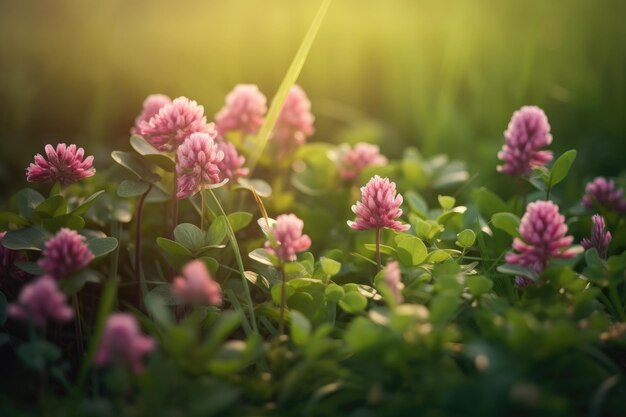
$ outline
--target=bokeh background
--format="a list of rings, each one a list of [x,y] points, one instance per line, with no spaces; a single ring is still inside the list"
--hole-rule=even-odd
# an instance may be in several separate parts
[[[512,111],[527,103],[545,108],[553,128],[555,152],[577,147],[579,152],[575,175],[568,187],[581,188],[583,181],[595,175],[619,175],[626,152],[626,2],[622,0],[523,0],[334,0],[299,80],[310,96],[317,119],[315,140],[339,142],[347,137],[346,129],[357,129],[361,138],[379,141],[389,156],[399,156],[405,146],[414,145],[427,156],[442,152],[467,161],[472,173],[480,173],[481,183],[496,182],[496,153]],[[46,142],[75,141],[97,157],[97,167],[107,166],[111,149],[127,147],[128,132],[146,94],[161,92],[174,97],[184,95],[201,102],[210,118],[221,107],[226,93],[239,82],[256,83],[269,98],[273,95],[321,1],[315,0],[108,0],[0,1],[0,189],[3,196],[24,184],[23,172],[35,152],[40,152]]]

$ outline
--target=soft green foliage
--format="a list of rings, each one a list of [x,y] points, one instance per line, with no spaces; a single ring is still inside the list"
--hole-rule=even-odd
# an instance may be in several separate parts
[[[295,81],[330,2],[325,0],[277,93],[260,136],[233,138],[253,169],[250,177],[215,186],[180,202],[174,195],[173,155],[159,151],[135,134],[123,151],[112,151],[113,164],[88,180],[65,188],[54,184],[46,194],[29,187],[15,193],[0,214],[4,248],[19,251],[20,258],[3,267],[0,285],[0,415],[129,416],[286,416],[470,415],[481,416],[619,416],[623,410],[626,345],[626,216],[616,212],[603,213],[614,237],[605,260],[594,247],[569,259],[552,259],[542,269],[505,263],[528,201],[551,198],[558,203],[576,243],[589,235],[591,211],[567,203],[565,190],[577,186],[572,179],[576,151],[566,151],[548,168],[536,169],[528,180],[537,189],[503,176],[500,185],[514,192],[496,193],[483,185],[482,177],[471,177],[464,162],[433,153],[436,141],[447,133],[466,135],[467,120],[453,108],[458,88],[480,89],[492,93],[511,84],[499,77],[464,79],[462,67],[446,66],[439,84],[431,85],[415,74],[424,89],[438,92],[434,102],[416,94],[409,105],[389,99],[381,104],[398,111],[388,121],[401,124],[407,114],[422,134],[423,147],[386,152],[389,164],[366,167],[352,184],[339,178],[336,142],[376,141],[382,135],[378,125],[360,121],[322,142],[307,143],[280,161],[264,149],[286,91]],[[17,301],[20,287],[42,272],[37,263],[46,240],[63,226],[83,233],[95,258],[89,266],[60,280],[58,288],[71,298],[77,319],[73,324],[38,327],[8,318],[9,304]],[[359,196],[358,188],[376,173],[393,179],[404,199],[402,221],[412,226],[405,233],[383,229],[379,246],[373,231],[353,231],[345,222],[355,216],[350,209]],[[158,347],[145,360],[145,372],[135,375],[121,362],[99,369],[95,360],[108,316],[118,310],[133,314]],[[193,259],[201,260],[221,290],[222,300],[211,305],[188,305],[176,292],[171,283]],[[293,261],[278,258],[266,247],[280,244],[270,231],[275,223],[270,217],[291,212],[304,220],[304,230],[313,243]],[[485,100],[483,107],[508,110],[523,97],[529,79],[526,74],[514,87],[516,100]],[[457,5],[443,14],[457,25],[477,17],[470,5]],[[407,1],[384,10],[400,22],[415,24],[397,11],[419,7]],[[361,119],[336,108],[323,117]],[[356,28],[358,18],[344,20],[341,31]],[[391,54],[391,63],[415,59],[405,54]],[[529,285],[520,289],[514,283],[517,276],[530,279]],[[380,250],[383,269],[379,273],[373,255]],[[489,33],[491,25],[477,25],[477,33]],[[550,91],[562,100],[566,94],[556,86]],[[494,164],[485,164],[493,172],[497,147],[489,150]],[[513,26],[529,35],[537,28]],[[549,3],[542,10],[565,13]],[[448,60],[460,53],[453,42]],[[281,307],[285,313],[286,331],[281,330]],[[397,264],[400,282],[389,272]],[[523,54],[534,56],[531,42]],[[427,107],[436,114],[431,120],[425,115]],[[506,22],[493,21],[493,26],[503,28]],[[375,20],[384,25],[385,14]],[[463,58],[469,63],[482,57]]]

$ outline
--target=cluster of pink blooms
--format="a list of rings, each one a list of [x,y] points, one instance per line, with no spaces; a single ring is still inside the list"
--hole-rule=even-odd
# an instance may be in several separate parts
[[[85,267],[94,259],[94,255],[85,243],[85,237],[72,230],[63,227],[55,236],[46,241],[43,256],[38,262],[39,265],[45,274],[57,279],[63,278]]]
[[[519,227],[520,238],[515,238],[513,242],[514,252],[509,252],[506,256],[506,261],[510,264],[531,268],[537,273],[541,273],[546,267],[552,258],[572,258],[576,253],[568,249],[573,240],[573,236],[566,236],[568,228],[564,220],[564,216],[560,214],[558,206],[550,201],[536,201],[528,205]],[[522,277],[517,277],[516,284],[521,287],[531,284],[532,280]]]
[[[586,185],[585,194],[582,200],[584,206],[590,209],[596,207],[598,205],[608,210],[614,210],[622,213],[626,211],[626,200],[624,197],[624,189],[618,188],[613,180],[608,180],[603,177],[598,177]]]
[[[273,131],[271,138],[275,143],[277,143],[283,154],[289,153],[306,142],[307,137],[311,136],[314,132],[313,124],[315,119],[311,111],[311,103],[303,89],[299,85],[295,85],[290,89]]]
[[[176,277],[172,285],[172,291],[183,303],[193,305],[220,305],[222,301],[222,294],[220,285],[212,279],[204,263],[199,260],[195,260],[186,264],[182,270],[182,277]]]
[[[48,321],[63,322],[71,320],[73,316],[73,310],[67,305],[65,295],[58,290],[56,281],[48,275],[44,275],[22,288],[17,303],[10,304],[8,312],[12,318],[24,321],[28,321],[38,326],[44,326]]]
[[[140,134],[140,125],[144,122],[146,123],[159,112],[161,108],[168,104],[171,104],[172,102],[171,98],[165,95],[161,94],[151,94],[144,100],[143,105],[143,109],[142,111],[135,120],[135,126],[131,129],[131,133],[136,134]]]
[[[36,154],[33,161],[26,170],[27,181],[32,182],[58,182],[63,185],[68,185],[95,174],[95,169],[93,166],[93,156],[84,157],[84,148],[78,148],[74,143],[68,146],[64,143],[58,143],[56,149],[50,144],[45,146],[46,158],[40,154]]]
[[[158,150],[165,151],[171,151],[176,150],[192,133],[211,133],[215,130],[212,124],[208,124],[204,112],[204,108],[196,102],[185,97],[180,97],[164,105],[148,120],[140,120],[136,129],[137,133],[143,137]]]
[[[311,244],[311,240],[308,235],[302,234],[304,225],[303,221],[293,214],[284,214],[278,216],[275,223],[270,231],[275,242],[265,241],[265,247],[268,252],[276,256],[284,262],[295,261],[297,258],[297,253],[307,250]]]
[[[218,150],[223,153],[223,159],[218,162],[219,175],[220,181],[227,179],[232,182],[237,180],[238,178],[246,176],[249,174],[249,169],[243,166],[245,162],[245,156],[239,155],[235,147],[232,143],[221,140],[218,143]]]
[[[603,217],[599,215],[593,215],[592,220],[593,224],[591,238],[584,238],[580,244],[586,249],[595,248],[602,258],[606,259],[609,244],[610,244],[612,237],[610,232],[605,230],[605,222]]]
[[[386,228],[398,231],[407,231],[411,226],[402,223],[396,219],[402,215],[402,209],[400,209],[403,199],[401,195],[396,193],[396,186],[394,182],[390,182],[388,178],[382,178],[376,174],[364,187],[360,188],[362,195],[361,200],[352,206],[352,211],[357,215],[355,221],[348,221],[348,225],[355,230],[362,230]]]
[[[95,364],[100,367],[114,365],[129,366],[132,372],[136,374],[143,372],[143,366],[142,359],[155,348],[155,343],[153,339],[145,335],[141,334],[138,323],[134,316],[124,313],[115,313],[108,318],[102,338],[95,357]]]
[[[262,125],[267,111],[266,98],[259,90],[257,86],[253,84],[239,84],[227,95],[225,106],[215,115],[216,127],[220,135],[233,130],[240,131],[246,134],[256,134]]]
[[[504,134],[505,138],[505,144],[497,157],[505,163],[497,167],[498,172],[503,172],[512,176],[529,176],[533,167],[542,167],[552,160],[552,153],[548,151],[542,151],[541,148],[548,145],[552,142],[548,120],[543,110],[535,106],[524,106],[520,110],[515,111]]]
[[[15,262],[22,262],[28,260],[25,254],[19,251],[12,250],[4,247],[1,242],[7,232],[2,231],[0,234],[0,288],[5,283],[7,279],[14,277],[19,279],[23,279],[27,277],[26,273],[15,266]]]
[[[344,180],[353,181],[357,178],[364,169],[370,166],[381,165],[387,165],[387,160],[384,156],[380,154],[380,148],[376,145],[365,143],[357,143],[353,149],[348,149],[340,155],[338,163],[339,173]]]
[[[392,295],[394,299],[397,304],[401,304],[404,300],[402,293],[403,288],[404,290],[404,285],[401,280],[401,275],[399,265],[397,261],[391,261],[386,264],[384,275],[385,283],[390,290]]]
[[[220,170],[218,164],[224,159],[224,152],[218,149],[217,145],[214,140],[218,134],[212,126],[206,133],[192,133],[177,150],[177,161],[176,165],[177,181],[177,198],[184,198],[189,197],[199,191],[207,185],[219,183],[220,179]]]

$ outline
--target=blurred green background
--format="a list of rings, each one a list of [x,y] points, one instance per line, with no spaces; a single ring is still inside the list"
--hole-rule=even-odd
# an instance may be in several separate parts
[[[403,146],[416,145],[425,156],[443,152],[467,161],[471,172],[480,172],[482,183],[495,181],[496,153],[503,143],[502,134],[513,111],[526,103],[544,107],[553,128],[555,152],[575,147],[580,151],[575,170],[579,182],[594,175],[617,175],[623,169],[626,150],[626,1],[618,0],[505,1],[501,0],[334,0],[299,80],[313,102],[317,131],[313,140],[336,142],[345,138],[344,130],[357,121],[368,121],[362,136],[380,140],[387,155],[400,156]],[[221,106],[226,93],[238,82],[256,83],[269,98],[273,95],[321,1],[317,0],[180,0],[109,0],[1,1],[0,8],[0,185],[3,195],[24,184],[23,170],[46,142],[75,141],[97,157],[97,167],[108,165],[110,149],[127,147],[128,131],[147,94],[159,92],[174,96],[187,95],[203,104],[210,119]]]

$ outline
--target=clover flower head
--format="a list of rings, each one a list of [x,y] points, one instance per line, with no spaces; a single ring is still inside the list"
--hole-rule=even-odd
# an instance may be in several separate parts
[[[214,140],[218,134],[211,124],[211,128],[208,132],[191,134],[177,150],[177,160],[176,164],[177,182],[177,188],[178,190],[176,195],[178,199],[189,197],[199,191],[207,185],[219,183],[220,179],[219,163],[224,159],[224,152],[220,150]]]
[[[549,145],[552,141],[549,122],[543,110],[536,106],[525,106],[515,111],[504,134],[505,138],[505,143],[502,149],[498,154],[498,158],[505,163],[497,167],[498,172],[503,172],[512,176],[529,176],[533,167],[542,167],[552,160],[552,152],[539,150],[543,147]]]
[[[265,249],[270,253],[276,256],[285,262],[294,261],[297,259],[297,253],[307,250],[311,244],[311,240],[309,236],[303,233],[304,222],[293,214],[282,214],[277,217],[275,223],[270,231],[273,238],[274,242],[268,241],[265,242]]]
[[[615,181],[602,177],[598,177],[586,185],[585,194],[583,197],[582,202],[585,207],[590,209],[598,205],[610,211],[616,211],[622,213],[626,212],[626,200],[624,197],[624,189],[616,187]]]
[[[264,122],[265,113],[267,112],[266,97],[259,91],[258,86],[251,84],[238,84],[226,97],[226,102],[224,107],[215,115],[216,127],[221,136],[228,131],[237,130],[247,134],[256,134]]]
[[[55,236],[46,241],[43,253],[43,257],[38,261],[38,265],[43,269],[44,273],[56,279],[60,279],[65,277],[84,268],[94,259],[94,255],[85,242],[85,236],[79,235],[76,231],[66,228],[62,228]]]
[[[411,226],[402,223],[396,219],[402,215],[402,210],[400,209],[403,199],[401,195],[396,193],[396,185],[388,179],[375,175],[361,190],[362,195],[361,200],[352,206],[352,211],[357,215],[355,221],[348,221],[348,225],[355,230],[365,230],[372,229],[387,228],[398,231],[407,231]]]
[[[185,265],[182,270],[182,277],[176,277],[172,285],[172,291],[183,303],[193,305],[220,305],[222,301],[222,295],[220,285],[212,279],[204,263],[199,260],[193,260]]]
[[[271,138],[274,142],[278,144],[283,154],[289,153],[306,142],[307,137],[311,136],[314,132],[313,122],[315,118],[311,112],[311,103],[303,89],[297,85],[293,85],[289,92],[273,131]]]
[[[103,335],[94,360],[95,364],[99,367],[104,367],[110,365],[116,365],[129,366],[132,372],[136,374],[143,372],[143,366],[142,359],[155,348],[155,343],[152,338],[141,334],[139,326],[134,316],[126,313],[113,313],[107,320]]]
[[[151,94],[144,100],[143,105],[143,109],[141,113],[136,117],[134,126],[131,130],[131,134],[140,134],[140,126],[142,122],[149,122],[151,118],[159,112],[161,108],[168,104],[171,104],[172,102],[171,98],[165,95],[161,94]]]
[[[214,129],[213,124],[208,124],[204,115],[204,108],[196,102],[185,97],[179,97],[161,107],[157,113],[147,121],[139,121],[138,133],[142,136],[151,144],[160,151],[169,151],[176,150],[192,133],[211,133]]]
[[[593,224],[591,238],[584,238],[581,243],[581,244],[585,249],[596,248],[601,258],[606,259],[609,244],[610,244],[612,237],[610,232],[605,230],[605,222],[603,217],[599,215],[593,215],[592,220]]]
[[[78,148],[74,143],[68,146],[64,143],[58,143],[55,149],[51,144],[45,145],[45,157],[40,154],[36,154],[34,158],[34,162],[30,164],[26,171],[27,181],[32,182],[58,182],[64,185],[68,185],[83,179],[94,175],[96,170],[93,166],[93,156],[84,157],[84,148]]]
[[[240,177],[248,175],[249,169],[243,166],[245,162],[245,157],[237,152],[237,150],[233,144],[226,141],[222,140],[217,143],[219,151],[223,152],[224,157],[218,164],[220,180],[229,179],[229,181],[235,181]]]
[[[403,288],[404,290],[404,285],[401,280],[401,275],[399,265],[397,261],[391,261],[387,263],[385,268],[384,275],[385,282],[388,288],[389,288],[394,299],[397,304],[401,304],[404,300],[402,293]]]
[[[43,326],[49,321],[59,322],[59,323],[71,320],[73,316],[73,312],[66,302],[66,296],[57,288],[57,284],[53,277],[47,275],[43,275],[31,283],[23,287],[19,295],[18,302],[10,305],[8,311],[10,316],[15,319],[23,321],[29,321],[38,326]]]
[[[563,216],[559,212],[559,207],[550,201],[538,201],[528,204],[526,211],[521,220],[519,229],[520,237],[513,239],[513,250],[506,255],[506,261],[511,264],[530,268],[539,274],[545,269],[551,259],[560,258],[566,259],[575,256],[575,252],[569,249],[574,237],[566,235],[568,229]],[[520,287],[529,283],[527,278],[517,277],[516,282]]]
[[[344,180],[350,181],[354,181],[364,169],[370,166],[381,165],[387,165],[387,160],[384,156],[380,154],[380,148],[376,145],[365,143],[357,143],[353,149],[348,149],[340,155],[338,163],[339,173]]]

